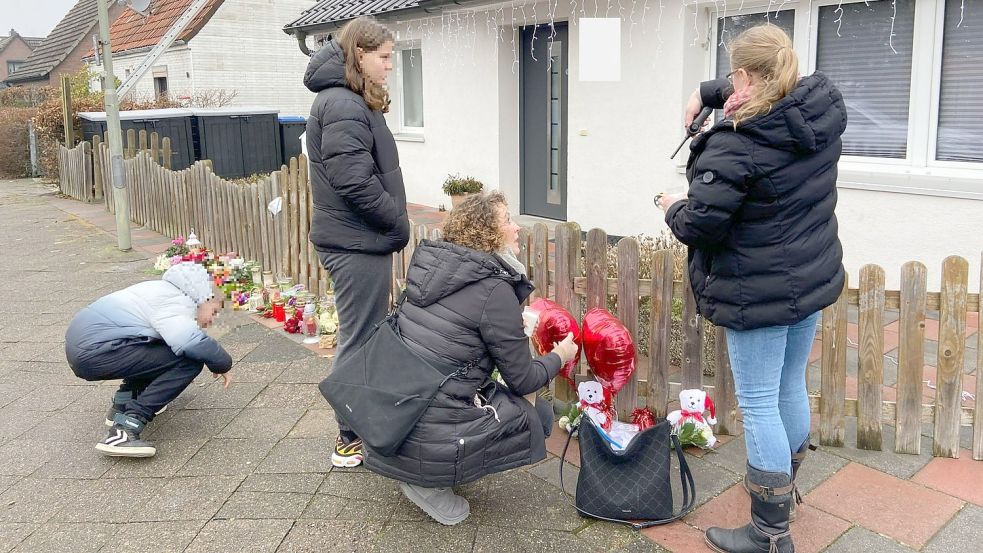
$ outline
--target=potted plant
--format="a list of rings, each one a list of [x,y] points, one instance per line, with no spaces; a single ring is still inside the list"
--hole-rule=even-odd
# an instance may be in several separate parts
[[[483,188],[483,184],[475,178],[470,176],[462,177],[458,175],[449,175],[443,185],[443,191],[451,197],[452,208],[456,208],[466,197],[481,192]]]

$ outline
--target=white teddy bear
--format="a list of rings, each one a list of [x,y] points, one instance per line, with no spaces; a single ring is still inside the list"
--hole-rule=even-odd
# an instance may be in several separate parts
[[[579,408],[599,426],[603,428],[609,428],[612,421],[609,418],[607,411],[608,406],[602,385],[596,381],[591,380],[582,382],[578,386]]]
[[[712,447],[716,442],[716,438],[712,435],[711,425],[718,423],[715,417],[715,407],[712,401],[705,391],[696,389],[681,390],[679,396],[681,409],[670,412],[667,417],[668,421],[677,432],[685,423],[692,421],[697,429],[703,431],[708,446]],[[709,411],[709,417],[704,418],[703,411]]]

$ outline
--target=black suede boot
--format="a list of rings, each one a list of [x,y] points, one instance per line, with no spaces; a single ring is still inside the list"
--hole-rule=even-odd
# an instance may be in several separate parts
[[[793,489],[790,476],[782,473],[760,471],[748,464],[745,485],[749,490],[751,498],[751,524],[735,529],[709,528],[706,533],[706,542],[712,550],[723,553],[794,553],[794,545],[789,530],[789,514],[793,498]]]
[[[792,479],[794,500],[791,505],[789,520],[794,522],[796,515],[796,506],[802,502],[802,498],[795,483],[797,473],[809,450],[817,450],[816,446],[810,443],[810,436],[807,435],[806,439],[800,447],[798,451],[792,453],[791,460]]]

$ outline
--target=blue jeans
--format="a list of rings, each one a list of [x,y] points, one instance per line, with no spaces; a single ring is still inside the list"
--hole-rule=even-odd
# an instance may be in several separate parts
[[[735,382],[737,400],[742,411],[748,461],[751,466],[762,471],[791,474],[791,451],[799,449],[808,437],[810,430],[810,412],[806,379],[806,371],[819,317],[818,311],[795,325],[767,327],[744,331],[726,330],[727,345]]]

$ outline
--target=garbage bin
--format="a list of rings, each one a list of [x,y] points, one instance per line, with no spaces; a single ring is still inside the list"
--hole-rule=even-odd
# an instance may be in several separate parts
[[[302,152],[301,143],[301,135],[305,132],[306,126],[306,118],[301,116],[279,116],[281,152],[282,151],[281,164],[288,164],[290,159],[294,157],[298,157]]]
[[[125,147],[126,133],[132,128],[138,136],[141,130],[147,131],[148,139],[150,134],[156,132],[162,141],[166,137],[170,138],[172,156],[170,169],[179,170],[189,167],[196,160],[193,145],[192,120],[192,111],[175,108],[148,110],[132,110],[120,112],[120,124]],[[107,129],[105,112],[83,112],[78,114],[82,122],[83,140],[89,140],[97,134],[103,137]]]
[[[239,178],[257,174],[269,173],[279,169],[281,154],[278,109],[228,107],[222,108],[193,110],[192,128],[197,159],[211,159],[213,170],[216,174],[225,178]]]

